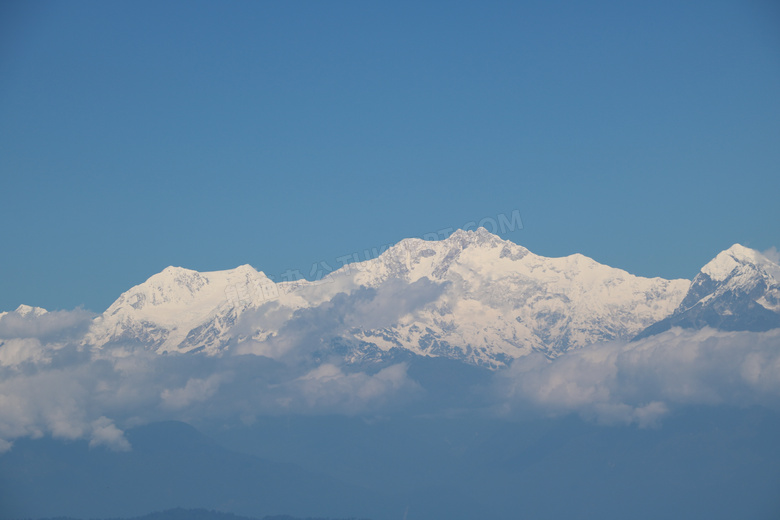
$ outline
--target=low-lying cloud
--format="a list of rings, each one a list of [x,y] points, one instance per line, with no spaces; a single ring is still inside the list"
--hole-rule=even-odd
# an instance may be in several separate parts
[[[594,345],[572,352],[553,361],[534,355],[518,359],[507,369],[497,374],[497,387],[504,413],[515,414],[532,408],[553,415],[575,412],[605,423],[634,423],[644,427],[654,425],[673,408],[688,405],[766,406],[780,409],[780,330],[759,333],[745,332],[721,332],[710,329],[695,331],[673,329],[665,333],[635,342],[612,342]]]
[[[336,297],[320,307],[294,313],[289,325],[268,341],[248,342],[249,348],[229,350],[225,355],[177,354],[160,355],[140,348],[107,347],[93,350],[79,341],[90,315],[81,311],[35,316],[4,316],[0,323],[0,452],[10,449],[15,438],[48,436],[87,440],[92,447],[119,450],[132,449],[122,430],[147,422],[170,419],[191,422],[251,422],[264,415],[293,414],[382,414],[426,399],[426,380],[415,381],[410,375],[410,357],[404,362],[385,362],[374,366],[350,364],[332,350],[326,356],[329,341],[368,319],[375,327],[424,305],[443,288],[425,281],[412,296],[398,303],[392,285]],[[554,416],[573,413],[607,424],[635,424],[641,427],[659,425],[670,411],[689,405],[763,406],[780,410],[780,330],[759,333],[673,330],[635,342],[605,342],[573,351],[552,361],[533,353],[492,374],[492,393],[476,387],[472,406],[497,410],[509,417],[541,413]],[[472,391],[460,380],[435,383],[453,386],[453,395]]]
[[[363,287],[355,288],[350,293],[340,292],[321,304],[289,312],[281,308],[274,302],[243,314],[234,330],[237,335],[251,336],[252,332],[261,329],[278,330],[278,333],[262,341],[244,341],[237,346],[236,353],[261,355],[277,359],[297,358],[297,362],[305,363],[313,352],[328,349],[333,342],[350,335],[350,329],[379,329],[394,325],[400,318],[423,308],[428,304],[437,300],[446,288],[446,284],[436,283],[424,278],[408,284],[392,279],[375,288]]]
[[[69,311],[53,311],[38,315],[33,312],[29,313],[11,312],[6,314],[0,318],[0,342],[4,339],[36,338],[44,342],[65,341],[79,337],[85,333],[95,315],[94,313],[81,309]]]
[[[251,422],[261,415],[295,414],[356,414],[379,411],[411,399],[420,388],[407,374],[407,365],[399,363],[370,371],[342,364],[328,362],[318,365],[284,363],[257,355],[229,355],[213,357],[196,354],[175,354],[161,355],[141,350],[130,352],[107,349],[85,353],[78,344],[56,345],[56,352],[49,345],[24,341],[47,355],[27,357],[19,364],[0,367],[0,452],[10,449],[15,438],[50,436],[63,439],[87,439],[91,447],[105,447],[115,450],[126,450],[130,448],[122,429],[145,423],[163,420],[180,420],[188,422]],[[10,345],[6,343],[0,346],[0,354]]]

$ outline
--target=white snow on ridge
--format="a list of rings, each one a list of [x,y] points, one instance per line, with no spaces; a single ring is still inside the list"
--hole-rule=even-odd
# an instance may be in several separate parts
[[[754,301],[766,309],[780,314],[780,266],[771,259],[757,251],[735,244],[730,248],[720,253],[710,262],[702,268],[701,272],[713,280],[719,283],[719,287],[713,292],[700,300],[699,305],[706,305],[727,293],[734,293],[751,294],[758,290],[763,293],[757,298],[753,296]],[[698,275],[694,282],[698,283]]]
[[[49,312],[45,309],[40,307],[36,307],[22,304],[14,311],[18,315],[24,317],[32,316],[33,317],[39,317]]]
[[[731,275],[734,270],[743,265],[756,265],[765,270],[776,282],[780,282],[780,266],[759,252],[748,248],[738,244],[734,245],[718,254],[715,258],[704,266],[700,271],[706,274],[714,281],[724,281]]]
[[[307,348],[328,349],[335,340],[343,356],[356,361],[400,348],[423,356],[444,356],[494,368],[536,350],[551,358],[596,342],[630,338],[676,311],[692,286],[690,281],[639,277],[578,254],[548,259],[481,229],[474,231],[457,231],[443,241],[403,240],[372,260],[347,265],[316,282],[304,281],[276,283],[247,264],[227,271],[201,272],[171,266],[122,294],[92,325],[83,342],[96,349],[108,344],[138,347],[161,353],[200,351],[214,355],[230,352],[251,352],[272,356],[295,349],[296,341],[309,341]],[[770,311],[780,312],[780,267],[760,253],[736,244],[708,263],[697,279],[706,292],[710,279],[719,285],[699,298],[714,298],[729,291],[754,294],[752,299]],[[27,315],[46,312],[22,305],[16,312]]]
[[[363,331],[357,336],[386,350],[395,347],[407,348],[421,355],[434,355],[442,349],[442,342],[458,350],[472,363],[495,365],[495,354],[513,359],[537,349],[551,356],[600,340],[629,336],[671,313],[682,299],[690,284],[687,280],[646,279],[600,264],[580,254],[559,258],[547,258],[532,254],[525,248],[503,240],[482,229],[475,232],[458,231],[445,241],[429,242],[413,239],[403,241],[386,253],[394,262],[382,257],[371,262],[385,266],[375,269],[367,269],[356,276],[356,282],[367,285],[375,284],[390,272],[401,273],[411,282],[422,277],[450,282],[450,286],[441,299],[422,311],[405,317],[393,330]],[[408,273],[404,271],[404,249]]]
[[[169,267],[122,294],[94,323],[87,337],[87,342],[98,346],[119,338],[129,339],[134,337],[149,342],[159,351],[179,350],[178,346],[192,330],[208,322],[224,317],[234,318],[244,308],[254,302],[265,287],[273,284],[262,272],[258,272],[247,264],[231,270],[208,272],[203,273],[179,267]]]
[[[327,305],[338,294],[349,295],[363,287],[381,294],[388,282],[402,292],[383,297],[405,299],[403,288],[427,280],[429,288],[440,287],[433,299],[408,309],[392,323],[375,328],[376,318],[352,324],[340,333],[343,341],[361,350],[370,345],[382,351],[398,348],[429,356],[445,356],[488,366],[497,366],[536,349],[552,358],[570,349],[608,339],[628,337],[671,313],[681,301],[691,282],[684,280],[651,279],[634,276],[620,269],[611,268],[579,254],[561,258],[544,258],[481,229],[474,231],[457,231],[442,241],[403,240],[375,259],[345,266],[318,282],[301,281],[276,284],[249,266],[223,271],[201,273],[172,266],[123,294],[102,316],[96,319],[86,341],[96,347],[111,343],[134,343],[158,352],[202,350],[215,355],[249,338],[256,345],[279,336],[281,328],[301,310]],[[275,351],[260,346],[248,350],[260,353]],[[240,332],[236,327],[241,316]]]

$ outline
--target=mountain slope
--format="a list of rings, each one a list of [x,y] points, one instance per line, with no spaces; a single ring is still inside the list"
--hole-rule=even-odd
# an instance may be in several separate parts
[[[688,292],[673,314],[640,332],[637,338],[658,334],[672,327],[692,328],[696,329],[707,327],[730,331],[764,331],[780,327],[780,266],[757,251],[736,244],[730,248],[718,254],[714,259],[704,266],[694,279]]]
[[[594,342],[630,336],[645,325],[666,316],[681,298],[689,283],[684,280],[645,279],[598,263],[582,255],[577,254],[562,258],[544,258],[481,229],[475,232],[459,231],[446,240],[433,242],[412,239],[404,241],[381,257],[369,262],[355,277],[357,284],[375,285],[390,273],[408,282],[413,282],[426,278],[445,287],[440,297],[415,312],[404,315],[390,327],[363,329],[355,332],[356,337],[386,350],[393,347],[407,349],[422,355],[442,355],[474,363],[494,366],[534,351],[540,351],[551,357]]]
[[[516,357],[538,350],[549,357],[598,341],[629,337],[673,312],[689,287],[689,281],[640,278],[577,254],[562,258],[544,258],[481,229],[474,231],[457,231],[442,241],[403,240],[375,259],[346,266],[317,282],[275,283],[247,265],[228,271],[205,273],[170,267],[123,294],[106,312],[96,320],[85,342],[99,348],[106,345],[141,346],[158,352],[202,350],[212,355],[231,350],[277,357],[290,350],[306,330],[307,347],[326,352],[335,349],[352,361],[384,356],[399,348],[424,356],[443,356],[485,366],[499,366]]]
[[[245,308],[254,302],[237,299],[240,290],[247,294],[254,294],[254,289],[272,283],[263,273],[255,271],[251,266],[245,265],[231,270],[201,273],[179,267],[169,267],[122,294],[95,322],[86,338],[87,343],[98,345],[109,343],[136,344],[157,351],[205,349],[214,351],[220,348],[226,332]],[[203,330],[204,326],[208,326],[208,333]]]

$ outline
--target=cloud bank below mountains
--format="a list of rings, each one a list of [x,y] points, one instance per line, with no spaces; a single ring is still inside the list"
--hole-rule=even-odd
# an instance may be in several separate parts
[[[515,360],[509,368],[497,374],[498,393],[505,398],[503,412],[509,414],[535,409],[553,415],[575,412],[603,423],[635,423],[641,426],[655,425],[671,408],[689,405],[763,406],[780,410],[780,329],[762,333],[744,332],[722,332],[709,329],[695,331],[676,329],[635,342],[611,342],[594,345],[569,353],[550,363],[536,354]]]
[[[132,449],[121,431],[125,428],[157,420],[252,422],[264,415],[295,414],[323,414],[374,415],[400,411],[427,398],[426,380],[410,377],[409,360],[372,365],[350,365],[334,355],[316,362],[307,354],[322,348],[321,338],[350,323],[333,321],[333,314],[342,309],[322,308],[314,315],[300,313],[284,342],[286,355],[274,359],[255,353],[229,354],[218,358],[194,354],[160,355],[139,349],[106,348],[91,351],[77,341],[91,316],[80,310],[23,317],[7,315],[0,318],[0,452],[11,448],[14,438],[49,436],[66,439],[88,439],[91,446],[122,450]],[[780,330],[760,333],[674,330],[635,342],[607,342],[576,350],[551,361],[536,353],[516,360],[509,367],[491,373],[489,388],[479,388],[474,411],[492,411],[509,418],[540,414],[556,416],[574,413],[605,424],[635,424],[641,427],[661,425],[665,414],[688,405],[760,406],[780,409]],[[365,307],[342,301],[352,312],[348,316],[365,317]],[[426,301],[434,287],[419,286],[419,300]],[[372,302],[380,314],[388,313],[387,301]],[[444,383],[461,390],[465,382],[455,380]],[[418,305],[409,301],[393,312]]]

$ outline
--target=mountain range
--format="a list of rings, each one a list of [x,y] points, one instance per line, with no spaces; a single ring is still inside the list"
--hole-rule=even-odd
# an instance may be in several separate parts
[[[693,281],[641,277],[599,263],[579,253],[561,258],[545,258],[480,228],[475,231],[459,230],[441,241],[405,239],[371,260],[345,265],[319,280],[276,282],[247,264],[227,271],[201,272],[171,266],[122,294],[106,311],[95,317],[80,341],[87,349],[147,349],[158,353],[257,354],[277,359],[289,354],[295,345],[305,343],[313,356],[326,357],[336,355],[354,363],[381,360],[401,353],[452,359],[495,369],[529,353],[539,352],[552,359],[574,349],[609,340],[626,340],[655,334],[673,327],[760,331],[780,327],[780,266],[760,253],[737,244],[724,251],[702,268]],[[13,313],[20,316],[41,316],[46,310],[22,305]]]
[[[25,305],[0,315],[0,519],[70,516],[84,518],[134,517],[174,507],[214,509],[252,517],[271,515],[470,520],[477,518],[778,518],[780,365],[780,267],[773,258],[737,244],[720,253],[690,281],[639,277],[579,255],[548,259],[483,230],[456,232],[442,241],[404,240],[369,261],[349,264],[318,280],[277,282],[248,265],[207,273],[171,266],[124,293],[101,315],[82,310],[52,311]],[[565,493],[565,500],[551,499],[550,493]]]

